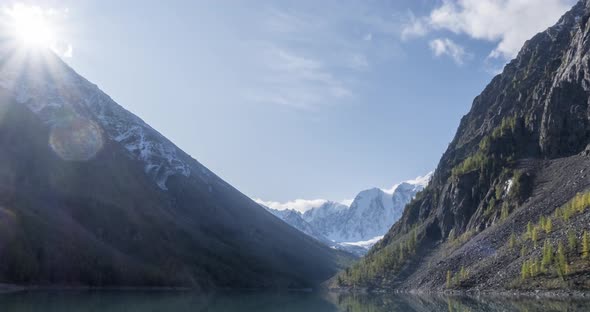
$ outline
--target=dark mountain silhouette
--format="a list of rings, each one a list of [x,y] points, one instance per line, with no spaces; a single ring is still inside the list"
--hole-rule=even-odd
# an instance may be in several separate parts
[[[110,286],[183,286],[204,289],[223,287],[239,288],[310,287],[332,276],[348,255],[330,249],[279,220],[185,153],[140,119],[117,104],[95,86],[77,74],[52,53],[25,51],[3,46],[0,55],[0,283],[25,285]]]

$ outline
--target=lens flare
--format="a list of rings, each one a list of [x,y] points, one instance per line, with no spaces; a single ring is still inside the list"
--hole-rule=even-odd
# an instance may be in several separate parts
[[[62,121],[52,127],[49,140],[49,144],[53,151],[61,158],[68,161],[86,161],[91,159],[102,149],[104,142],[102,131],[100,127],[93,121],[80,117],[76,117]]]

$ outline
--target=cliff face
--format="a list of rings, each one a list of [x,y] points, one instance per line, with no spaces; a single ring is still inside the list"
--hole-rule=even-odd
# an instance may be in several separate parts
[[[504,249],[509,237],[516,237],[518,246],[533,253],[541,251],[537,243],[525,239],[528,222],[536,223],[540,217],[548,216],[580,192],[586,191],[590,185],[586,171],[590,163],[584,152],[590,141],[590,57],[588,53],[590,46],[590,1],[585,0],[579,2],[552,27],[527,41],[521,51],[474,101],[470,112],[462,118],[455,137],[442,157],[430,184],[405,210],[402,218],[362,262],[340,275],[335,283],[346,286],[412,288],[477,287],[507,287],[515,285],[521,265],[530,259],[510,253]],[[555,219],[559,226],[542,237],[557,248],[561,239],[570,234],[581,240],[582,232],[589,227],[581,222],[577,228],[575,221],[563,221]],[[445,276],[447,271],[453,276],[462,268],[470,273],[458,278],[461,282],[447,284]],[[514,270],[502,278],[493,277],[498,271],[507,268]],[[580,219],[586,216],[586,211],[580,208]],[[489,260],[494,265],[479,266]],[[573,250],[570,258],[574,258],[577,250]],[[473,259],[468,256],[469,252],[477,256]],[[546,279],[552,278],[548,272]]]

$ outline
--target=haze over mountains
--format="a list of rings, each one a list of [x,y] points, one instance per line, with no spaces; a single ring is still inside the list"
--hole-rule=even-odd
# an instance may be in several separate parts
[[[418,192],[425,188],[430,180],[432,172],[424,176],[397,184],[388,190],[376,188],[368,189],[360,192],[349,205],[340,202],[328,201],[310,201],[306,211],[302,212],[297,210],[301,204],[301,200],[290,204],[267,203],[261,200],[256,201],[266,207],[274,214],[289,224],[306,234],[332,247],[346,250],[358,255],[364,255],[372,245],[380,239],[401,216],[404,208]],[[276,209],[280,207],[285,210]],[[274,209],[267,206],[276,207]]]
[[[288,226],[210,171],[136,116],[117,104],[97,87],[76,73],[51,52],[18,49],[2,42],[0,59],[0,224],[0,282],[31,285],[154,286],[186,286],[195,288],[228,287],[310,287],[330,277],[349,259],[349,255],[329,248]]]

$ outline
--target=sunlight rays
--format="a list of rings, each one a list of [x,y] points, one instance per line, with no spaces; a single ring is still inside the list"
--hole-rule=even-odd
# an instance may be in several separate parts
[[[66,36],[67,29],[65,19],[69,11],[66,8],[61,10],[17,3],[10,6],[0,6],[0,38],[10,41],[15,45],[23,49],[40,51],[49,49],[53,51],[61,57],[71,57],[73,50],[72,45],[64,40]]]
[[[20,105],[25,105],[48,126],[48,147],[60,158],[67,161],[86,161],[91,159],[103,148],[104,142],[103,130],[88,114],[87,109],[83,104],[85,91],[81,90],[73,72],[60,58],[67,54],[71,54],[72,47],[69,44],[63,54],[55,50],[59,42],[59,29],[52,18],[62,13],[56,10],[18,4],[11,7],[0,7],[0,76],[0,90]]]
[[[19,41],[27,46],[36,47],[49,48],[56,40],[56,35],[54,27],[49,22],[44,11],[40,7],[34,6],[26,6],[22,4],[16,4],[11,8],[6,9],[6,13],[11,19],[8,24],[10,33]]]

